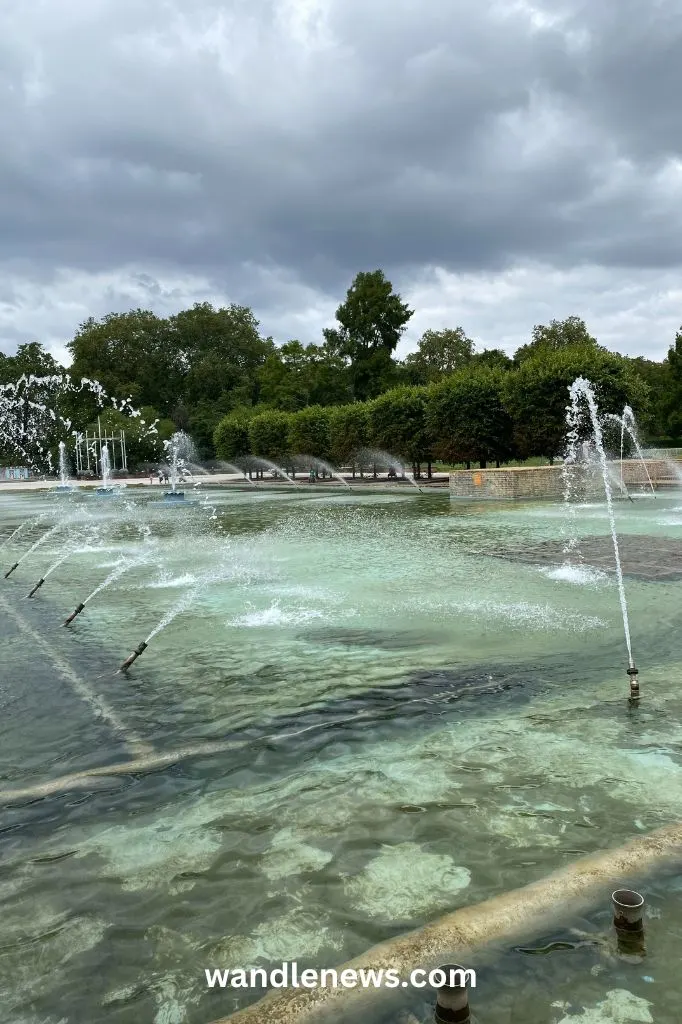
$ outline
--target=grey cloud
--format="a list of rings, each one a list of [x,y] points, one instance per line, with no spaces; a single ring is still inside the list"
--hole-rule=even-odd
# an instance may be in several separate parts
[[[323,293],[341,295],[356,270],[379,266],[404,280],[419,267],[438,265],[460,273],[498,271],[535,260],[566,269],[590,263],[613,268],[671,268],[682,263],[682,173],[670,161],[682,153],[681,1],[643,5],[635,0],[517,3],[373,0],[248,2],[88,0],[43,0],[40,19],[23,3],[0,13],[0,132],[12,142],[0,152],[0,262],[23,260],[36,281],[51,268],[108,272],[129,265],[172,268],[204,278],[239,301],[260,302],[260,312],[281,301],[262,280],[251,281],[244,265],[276,266]]]

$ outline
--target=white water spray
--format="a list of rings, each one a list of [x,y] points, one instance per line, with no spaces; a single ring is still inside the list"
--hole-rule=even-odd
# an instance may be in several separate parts
[[[628,613],[614,511],[608,465],[604,448],[602,429],[593,388],[589,381],[581,377],[575,380],[569,390],[571,403],[567,410],[568,437],[566,462],[575,467],[579,430],[582,419],[581,398],[586,402],[593,431],[594,442],[599,458],[603,480],[608,515],[612,539],[619,597],[628,656],[629,668],[634,669]]]

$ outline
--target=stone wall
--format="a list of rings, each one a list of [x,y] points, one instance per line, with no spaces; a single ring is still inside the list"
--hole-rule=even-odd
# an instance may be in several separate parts
[[[559,499],[563,497],[564,485],[561,465],[474,470],[463,470],[450,472],[450,492],[452,496],[479,498],[520,499]],[[576,473],[576,498],[603,495],[603,483],[599,469],[587,469],[582,473]],[[661,460],[647,460],[646,466],[655,487],[682,485],[682,481],[677,481],[669,463]],[[629,490],[649,487],[645,468],[639,460],[626,460],[623,464],[623,481]],[[620,492],[621,461],[611,461],[609,465],[613,494],[617,496]]]

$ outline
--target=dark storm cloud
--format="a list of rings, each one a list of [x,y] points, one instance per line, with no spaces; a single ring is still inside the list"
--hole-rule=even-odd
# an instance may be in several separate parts
[[[102,272],[130,264],[179,268],[222,286],[248,278],[244,263],[284,268],[311,286],[338,293],[358,269],[381,266],[398,275],[425,264],[461,272],[494,271],[531,261],[567,268],[588,262],[612,268],[670,268],[682,262],[682,164],[672,162],[682,154],[682,0],[515,3],[438,0],[339,0],[225,1],[44,0],[40,5],[5,5],[0,14],[0,133],[10,143],[0,149],[0,260],[46,267]],[[258,305],[260,283],[251,281],[250,292]],[[260,304],[270,301],[264,284]]]

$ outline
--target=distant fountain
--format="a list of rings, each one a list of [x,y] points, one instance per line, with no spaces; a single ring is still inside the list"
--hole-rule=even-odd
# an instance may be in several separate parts
[[[102,486],[97,489],[96,493],[99,495],[114,495],[114,489],[111,485],[111,463],[108,445],[105,444],[101,449],[100,470],[102,481]]]
[[[189,465],[196,456],[194,445],[190,437],[183,430],[174,433],[169,440],[164,442],[164,446],[169,466],[169,474],[171,486],[171,490],[163,495],[166,501],[182,501],[185,497],[184,491],[178,490],[179,479],[189,473]]]
[[[59,475],[60,483],[55,489],[56,492],[65,493],[70,493],[73,489],[69,484],[68,467],[66,453],[66,443],[62,440],[58,444],[59,452]]]
[[[627,673],[630,678],[630,697],[632,701],[639,701],[638,671],[633,658],[628,613],[616,526],[608,464],[604,446],[601,422],[592,385],[589,381],[581,377],[575,380],[569,389],[570,403],[567,409],[567,424],[568,428],[564,478],[566,486],[565,499],[567,505],[572,505],[574,477],[573,472],[579,460],[581,429],[584,423],[584,413],[586,405],[592,432],[594,445],[597,451],[602,474],[604,490],[613,546],[618,590],[628,657],[628,666]]]
[[[337,470],[327,462],[317,457],[305,455],[297,455],[294,460],[297,468],[301,468],[311,470],[321,470],[340,482],[348,489],[352,489],[348,480]]]
[[[626,405],[623,410],[622,415],[608,413],[603,416],[603,420],[615,423],[620,427],[620,480],[624,487],[624,467],[625,433],[629,435],[645,473],[649,486],[654,497],[656,497],[655,489],[649,473],[648,467],[641,448],[634,413],[630,406]]]
[[[364,449],[355,454],[357,459],[367,464],[378,464],[399,473],[404,478],[422,494],[422,489],[416,481],[414,475],[407,470],[401,460],[384,451],[375,449]]]

